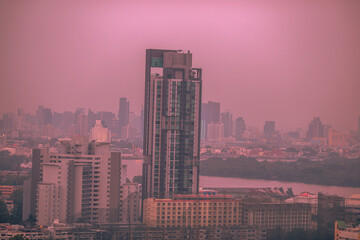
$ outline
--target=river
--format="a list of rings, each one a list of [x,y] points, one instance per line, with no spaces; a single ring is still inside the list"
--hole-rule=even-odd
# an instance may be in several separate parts
[[[285,191],[287,188],[292,187],[294,193],[297,194],[304,192],[316,193],[321,192],[326,194],[337,195],[347,197],[353,194],[360,194],[360,188],[348,187],[331,186],[327,186],[294,182],[287,182],[256,179],[231,178],[227,177],[222,177],[200,176],[200,187],[215,187],[219,188],[223,187],[240,188],[250,188],[283,187]],[[127,177],[131,180],[135,176],[142,174],[142,160],[123,160],[122,163],[123,165],[127,165]]]

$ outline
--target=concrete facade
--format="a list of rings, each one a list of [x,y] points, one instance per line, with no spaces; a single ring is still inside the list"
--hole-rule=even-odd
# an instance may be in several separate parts
[[[77,138],[70,140],[66,139],[61,141],[60,152],[56,153],[51,152],[47,149],[38,149],[40,161],[39,169],[32,174],[39,173],[39,180],[36,186],[36,190],[31,192],[31,199],[35,197],[36,209],[36,214],[39,225],[50,225],[54,222],[67,223],[81,222],[98,223],[120,222],[122,214],[121,211],[121,156],[119,152],[114,152],[110,153],[109,144],[105,143],[88,142],[85,138]]]

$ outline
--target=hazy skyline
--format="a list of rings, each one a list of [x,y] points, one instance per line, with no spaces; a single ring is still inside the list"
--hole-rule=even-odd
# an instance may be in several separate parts
[[[144,102],[145,60],[145,49],[149,48],[190,50],[193,54],[193,65],[203,69],[203,102],[214,101],[221,103],[221,111],[230,110],[234,118],[242,116],[247,124],[262,127],[266,120],[275,120],[277,129],[291,130],[299,127],[306,128],[314,116],[319,116],[322,121],[338,129],[355,129],[360,110],[360,1],[269,1],[248,0],[244,1],[75,1],[68,2],[40,1],[0,1],[0,114],[22,107],[27,112],[33,113],[39,104],[57,111],[74,110],[78,107],[90,108],[95,111],[105,110],[117,113],[120,96],[130,100],[130,110],[138,113]]]

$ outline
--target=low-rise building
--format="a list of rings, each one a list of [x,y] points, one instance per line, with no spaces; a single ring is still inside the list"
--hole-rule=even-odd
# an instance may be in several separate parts
[[[335,224],[334,240],[360,240],[360,225],[359,225],[356,227],[348,226],[345,222],[341,221],[336,221]]]
[[[242,209],[243,210],[242,219],[243,224],[247,226],[258,226],[265,227],[268,229],[275,229],[279,227],[286,232],[291,231],[295,229],[302,229],[306,231],[311,228],[311,208],[310,204],[300,203],[267,203],[262,202],[258,203],[244,203]]]
[[[356,222],[360,217],[360,194],[354,194],[345,199],[346,222]]]
[[[172,199],[155,199],[153,198],[145,199],[143,205],[144,208],[143,213],[143,221],[147,226],[152,227],[196,227],[219,226],[232,226],[241,224],[241,210],[242,204],[240,200],[232,198],[230,195],[177,195]]]

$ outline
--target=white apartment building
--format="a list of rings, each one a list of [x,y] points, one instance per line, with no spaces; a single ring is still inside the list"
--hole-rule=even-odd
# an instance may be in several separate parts
[[[60,151],[56,153],[51,152],[47,149],[39,149],[39,154],[34,154],[38,157],[39,164],[32,164],[39,167],[38,171],[33,171],[33,174],[39,174],[39,180],[36,186],[36,213],[38,224],[48,226],[55,222],[66,223],[83,222],[98,223],[121,222],[121,158],[120,152],[110,152],[109,143],[90,142],[85,138],[75,138],[71,139],[65,139],[60,141]]]

